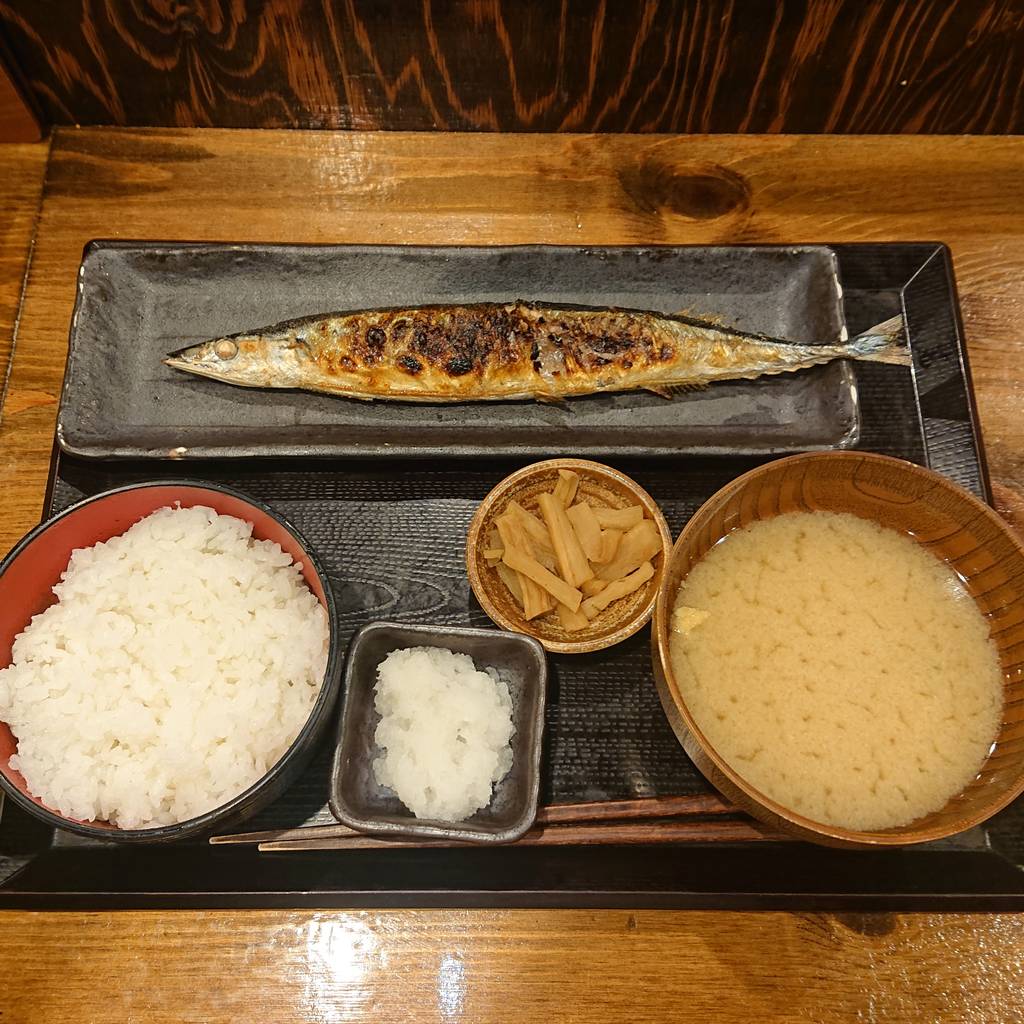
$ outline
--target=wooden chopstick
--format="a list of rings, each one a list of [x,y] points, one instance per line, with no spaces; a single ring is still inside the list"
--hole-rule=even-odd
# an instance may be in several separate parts
[[[653,797],[621,801],[554,804],[539,808],[536,820],[536,825],[569,824],[587,822],[625,821],[678,816],[706,816],[736,813],[737,809],[726,803],[717,794],[698,794],[686,796]],[[341,824],[327,824],[214,836],[208,840],[212,845],[231,845],[313,839],[342,839],[364,835]]]
[[[675,842],[739,842],[788,840],[786,836],[756,822],[735,820],[713,821],[669,821],[655,823],[607,824],[587,824],[544,826],[532,829],[512,845],[518,846],[556,846],[626,844],[630,845]],[[442,840],[382,839],[360,834],[339,838],[321,837],[260,842],[257,849],[262,852],[298,852],[302,851],[412,849],[485,846],[481,844]]]
[[[717,794],[706,793],[684,796],[669,796],[642,798],[632,800],[561,804],[556,804],[540,807],[536,819],[537,825],[627,820],[635,820],[664,817],[733,814],[738,813],[738,809],[728,804]]]
[[[211,845],[232,845],[253,844],[261,842],[315,837],[324,838],[344,838],[363,834],[340,824],[327,824],[241,833],[212,836],[208,840]]]

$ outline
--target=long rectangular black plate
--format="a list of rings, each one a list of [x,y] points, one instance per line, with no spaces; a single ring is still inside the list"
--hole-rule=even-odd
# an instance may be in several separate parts
[[[587,396],[559,405],[524,402],[429,404],[361,401],[293,391],[237,388],[170,369],[161,362],[169,352],[203,339],[333,310],[523,299],[691,313],[749,331],[806,343],[839,342],[844,330],[835,256],[826,246],[696,247],[572,247],[283,246],[96,241],[87,246],[82,262],[57,434],[66,452],[100,457],[391,456],[536,456],[567,451],[590,456],[675,455],[682,451],[763,454],[853,445],[859,429],[853,369],[845,361],[764,380],[727,382],[677,403],[646,392]]]
[[[1024,850],[1024,815],[1011,807],[988,828],[927,849],[855,855],[801,844],[673,845],[650,847],[415,851],[261,855],[251,850],[188,844],[170,850],[124,849],[49,833],[9,806],[0,827],[0,857],[23,869],[0,887],[0,906],[154,906],[423,905],[708,906],[1024,908],[1024,878],[998,850]],[[231,483],[280,509],[304,532],[324,560],[349,632],[375,617],[444,624],[487,622],[468,590],[461,558],[465,530],[476,503],[517,461],[335,461],[207,460],[189,465],[190,475]],[[847,322],[854,332],[903,310],[909,326],[914,369],[868,365],[858,369],[862,447],[931,465],[987,499],[988,487],[974,413],[948,252],[936,244],[838,246]],[[626,643],[590,657],[553,657],[543,797],[550,802],[706,792],[707,784],[687,759],[666,724],[652,683],[647,630]],[[616,459],[659,500],[675,533],[709,494],[757,461],[749,458]],[[128,481],[180,474],[180,466],[147,461],[103,462],[61,456],[55,459],[49,511],[54,512],[81,497]],[[298,784],[251,823],[254,828],[325,821],[329,751],[326,747]]]

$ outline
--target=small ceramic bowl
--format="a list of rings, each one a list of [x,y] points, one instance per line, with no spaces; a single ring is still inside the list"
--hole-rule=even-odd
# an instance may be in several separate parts
[[[337,819],[353,829],[384,837],[417,837],[481,843],[513,842],[532,827],[538,807],[547,677],[546,658],[539,642],[520,634],[473,628],[421,626],[379,622],[362,627],[351,643],[345,675],[345,693],[340,730],[332,771],[330,805]],[[376,783],[372,763],[381,752],[374,739],[380,716],[373,705],[378,666],[392,651],[412,647],[437,647],[471,656],[479,669],[493,668],[508,685],[513,706],[512,767],[506,776],[495,784],[491,802],[462,823],[416,818],[393,791]]]
[[[802,838],[833,846],[872,848],[918,843],[943,838],[976,826],[1008,804],[1024,790],[1024,546],[995,511],[941,475],[901,460],[861,452],[822,452],[796,456],[766,464],[734,480],[708,500],[689,521],[672,551],[655,611],[652,635],[655,675],[663,707],[685,751],[711,783],[731,801],[765,823]],[[1004,676],[1004,717],[994,745],[975,780],[940,809],[904,826],[875,831],[860,831],[820,823],[784,807],[758,791],[713,748],[689,712],[673,670],[669,647],[671,615],[679,588],[693,566],[727,533],[788,511],[848,512],[905,534],[953,567],[991,625]]]
[[[468,532],[466,554],[467,571],[473,592],[487,615],[502,628],[534,636],[550,652],[568,654],[588,653],[609,647],[632,636],[650,620],[671,546],[671,536],[661,510],[648,493],[627,476],[612,468],[592,461],[563,458],[532,464],[503,479],[485,498],[475,513]],[[653,578],[632,594],[613,602],[581,631],[567,631],[553,612],[531,620],[523,618],[520,608],[494,568],[487,564],[483,554],[495,520],[506,511],[510,500],[518,501],[526,510],[537,514],[537,497],[543,492],[553,490],[560,470],[570,470],[580,475],[579,494],[595,507],[620,508],[640,504],[657,527],[662,539],[662,550],[651,560],[655,570]]]
[[[181,823],[138,829],[121,829],[105,821],[80,821],[65,817],[30,793],[23,776],[8,765],[18,746],[9,726],[0,721],[0,786],[11,800],[49,825],[92,838],[132,843],[156,843],[186,838],[234,825],[273,801],[298,777],[330,722],[339,689],[341,662],[337,639],[338,629],[334,598],[318,560],[295,529],[271,509],[235,491],[213,483],[183,480],[135,484],[98,494],[64,510],[26,535],[0,564],[0,667],[10,665],[13,640],[32,618],[57,601],[51,589],[58,582],[74,549],[90,546],[124,533],[131,525],[156,510],[178,504],[184,507],[202,505],[253,523],[253,537],[277,542],[302,568],[305,581],[327,611],[330,633],[330,651],[321,689],[309,717],[290,747],[262,778],[223,805]]]

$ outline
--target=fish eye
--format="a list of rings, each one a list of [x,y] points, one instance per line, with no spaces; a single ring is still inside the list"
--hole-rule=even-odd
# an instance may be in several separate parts
[[[230,340],[225,339],[218,342],[214,345],[214,353],[219,359],[226,360],[234,359],[238,352],[238,347],[236,343]]]

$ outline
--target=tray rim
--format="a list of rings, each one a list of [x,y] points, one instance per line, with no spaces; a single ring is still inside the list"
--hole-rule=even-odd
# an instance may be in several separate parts
[[[609,860],[634,868],[655,860],[673,862],[655,884],[629,877],[592,879],[569,888],[523,884],[516,877],[456,888],[442,878],[437,885],[422,877],[422,866],[431,862],[429,851],[388,852],[389,857],[411,859],[418,885],[401,888],[376,884],[343,888],[316,883],[312,875],[363,856],[376,863],[380,854],[350,853],[339,861],[334,854],[280,854],[311,873],[302,885],[287,889],[265,886],[236,891],[143,885],[124,891],[104,884],[97,871],[104,849],[46,848],[0,887],[0,909],[268,908],[455,907],[620,907],[764,909],[824,911],[1024,911],[1024,873],[996,849],[909,848],[879,853],[833,851],[801,844],[706,844],[694,843],[637,848],[618,846],[508,850],[520,861],[552,862],[574,872],[581,862]],[[979,484],[971,488],[991,502],[987,463],[978,420],[951,254],[944,242],[859,242],[835,244],[836,252],[918,248],[921,261],[913,276],[890,290],[899,290],[902,302],[906,286],[933,260],[939,261],[946,286],[943,308],[950,313],[951,339],[956,348]],[[725,884],[724,862],[746,857],[746,869],[756,866],[755,879],[744,885]],[[61,455],[55,438],[44,508],[50,508]],[[850,883],[845,857],[856,857],[856,886]],[[915,399],[921,416],[918,382],[915,378]],[[442,860],[468,852],[448,850]],[[930,458],[921,421],[926,461]],[[780,857],[791,867],[780,872]],[[190,848],[176,847],[170,852],[181,854]],[[474,852],[493,856],[499,849]],[[67,869],[76,865],[70,881]]]
[[[606,252],[704,250],[762,251],[823,250],[829,258],[842,330],[846,331],[843,281],[835,244],[825,242],[712,244],[692,243],[677,244],[667,243],[633,244],[514,243],[505,245],[430,244],[320,243],[247,242],[97,238],[85,242],[80,259],[74,306],[68,334],[67,358],[58,403],[56,438],[62,451],[75,457],[93,460],[199,461],[248,458],[365,459],[388,457],[428,460],[436,457],[551,457],[559,451],[551,446],[526,443],[497,447],[462,444],[454,456],[445,444],[415,446],[368,442],[346,447],[336,445],[315,450],[280,447],[258,451],[239,445],[212,450],[199,446],[178,454],[175,449],[157,451],[122,445],[74,444],[67,436],[63,420],[64,405],[71,385],[75,350],[74,337],[84,295],[83,283],[85,260],[94,252],[107,250],[134,251],[143,250],[180,252],[191,249],[248,252],[311,250],[360,250],[373,249],[465,252],[469,250],[492,250],[530,252]],[[768,445],[757,449],[707,445],[651,449],[638,444],[607,446],[593,445],[579,451],[581,458],[672,458],[682,454],[707,457],[737,455],[766,458],[805,451],[854,449],[859,442],[862,428],[856,375],[847,359],[838,364],[853,403],[853,425],[837,442],[806,445]]]
[[[834,911],[925,911],[1024,912],[1024,872],[995,851],[908,848],[901,852],[832,851],[825,871],[819,849],[808,844],[759,843],[755,852],[744,844],[693,844],[653,847],[606,846],[517,849],[499,845],[453,850],[366,851],[266,854],[246,849],[212,867],[203,848],[132,848],[134,860],[125,858],[126,847],[118,847],[104,863],[103,851],[46,850],[0,888],[0,910],[73,910],[335,908],[616,908]],[[284,858],[295,883],[293,889],[263,884],[255,858]],[[233,891],[224,884],[246,859],[257,884]],[[401,885],[380,884],[379,876],[399,873]],[[178,883],[157,888],[152,879],[173,875]],[[330,884],[343,870],[350,888]],[[538,878],[571,879],[562,887]],[[206,889],[195,885],[196,876],[211,879]],[[452,885],[453,876],[465,881],[464,887]],[[132,887],[114,888],[127,878]]]
[[[916,272],[901,288],[901,306],[906,323],[906,290],[927,267],[932,260],[938,259],[942,261],[947,294],[948,306],[955,336],[960,378],[963,383],[968,416],[967,420],[975,453],[979,478],[980,493],[971,487],[985,503],[991,505],[993,500],[988,462],[978,410],[973,378],[963,321],[962,311],[952,252],[948,245],[942,242],[908,243],[909,244],[934,246],[934,251],[926,257]],[[927,432],[920,404],[919,383],[919,370],[912,365],[914,385],[926,456],[931,469]],[[868,246],[887,243],[846,243],[847,247],[853,248],[859,245]],[[905,243],[891,243],[901,245]]]

